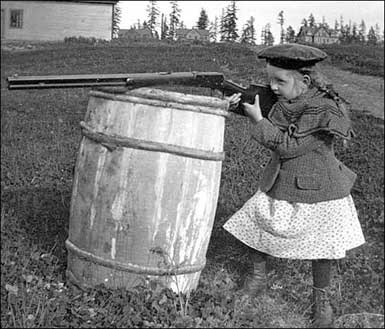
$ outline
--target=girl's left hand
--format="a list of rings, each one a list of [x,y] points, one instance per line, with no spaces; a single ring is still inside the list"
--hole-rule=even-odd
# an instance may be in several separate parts
[[[236,93],[224,98],[227,99],[229,101],[230,109],[231,110],[237,108],[241,98],[242,93]]]
[[[260,95],[256,94],[254,104],[244,103],[243,102],[244,110],[245,112],[254,123],[256,123],[262,120],[263,118],[259,102],[259,96]]]

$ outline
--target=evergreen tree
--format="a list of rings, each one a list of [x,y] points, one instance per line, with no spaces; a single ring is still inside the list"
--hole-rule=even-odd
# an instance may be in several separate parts
[[[220,20],[220,41],[225,41],[226,29],[225,14],[225,10],[223,7],[222,10]]]
[[[147,23],[146,25],[149,27],[153,34],[154,35],[155,35],[157,24],[158,26],[157,22],[160,12],[157,5],[157,1],[149,1],[149,3],[147,7],[148,18]]]
[[[290,26],[286,29],[285,41],[288,43],[294,43],[296,38],[295,37],[295,33],[294,29]]]
[[[337,20],[335,20],[334,26],[334,30],[337,31],[339,30],[339,24]]]
[[[180,20],[181,11],[178,4],[178,1],[172,1],[170,2],[171,6],[171,9],[169,27],[169,38],[173,40],[177,39],[176,38],[176,30],[179,26]]]
[[[301,26],[306,27],[308,27],[308,21],[304,18],[301,23]]]
[[[319,27],[324,27],[328,32],[330,28],[327,22],[326,21],[324,15],[322,18],[322,23],[319,23]]]
[[[210,41],[215,42],[216,42],[218,38],[219,28],[218,18],[216,15],[214,21],[210,23],[209,30],[209,35]]]
[[[375,32],[375,34],[378,42],[381,38],[380,33],[380,28],[378,23],[376,23],[374,28]]]
[[[166,18],[162,12],[161,21],[161,32],[160,39],[163,40],[168,38],[169,28],[167,22],[167,16]]]
[[[309,15],[308,22],[309,27],[311,27],[311,28],[316,26],[315,21],[315,19],[312,13]]]
[[[269,23],[268,24],[267,23],[262,31],[262,44],[268,46],[270,46],[274,44],[274,38],[270,30],[271,27]]]
[[[237,10],[236,5],[236,1],[231,1],[231,3],[227,8],[226,14],[224,15],[223,22],[223,40],[226,41],[233,42],[237,40],[239,36],[238,36],[236,24],[237,24],[237,19],[238,19],[236,14]]]
[[[260,36],[261,40],[261,44],[260,42],[261,45],[265,45],[265,34],[266,36],[265,30],[266,29],[262,28],[261,33],[261,38]]]
[[[251,16],[249,20],[246,23],[242,32],[242,34],[240,42],[243,43],[254,45],[255,45],[255,29],[254,24],[255,20],[253,16]]]
[[[205,10],[202,7],[200,14],[200,16],[197,23],[197,28],[203,30],[205,30],[208,26],[209,22],[208,20],[208,16]]]
[[[359,39],[361,43],[365,43],[366,37],[366,25],[364,21],[365,20],[361,20],[361,22],[359,26],[359,32],[358,30],[359,38]]]
[[[120,29],[121,15],[121,9],[118,3],[115,5],[114,6],[113,11],[112,30],[112,38],[117,38]]]
[[[339,23],[341,31],[341,33],[344,28],[344,20],[342,15],[340,15],[340,25]]]
[[[274,43],[274,38],[272,33],[270,30],[267,32],[266,39],[266,45],[268,46],[272,46]]]
[[[280,40],[280,44],[283,44],[285,39],[285,35],[283,27],[284,22],[283,11],[280,11],[278,15],[278,23],[281,27]]]
[[[372,27],[374,26],[371,26],[368,32],[367,39],[368,46],[369,45],[376,45],[378,40],[377,39],[376,33],[374,28]]]
[[[356,43],[358,43],[360,41],[357,25],[358,24],[354,23],[353,24],[351,32],[352,33],[351,38],[351,42]]]
[[[349,25],[346,25],[344,29],[345,33],[345,43],[350,44],[352,41],[352,33],[351,22],[350,20]]]

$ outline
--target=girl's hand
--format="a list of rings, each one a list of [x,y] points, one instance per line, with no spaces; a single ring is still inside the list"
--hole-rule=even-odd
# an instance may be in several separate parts
[[[232,110],[237,108],[241,98],[242,93],[237,93],[225,98],[229,101],[230,105],[230,110]]]
[[[256,94],[254,104],[244,103],[243,104],[244,108],[244,112],[248,115],[252,122],[256,123],[262,120],[263,118],[259,102],[259,96],[260,95]]]

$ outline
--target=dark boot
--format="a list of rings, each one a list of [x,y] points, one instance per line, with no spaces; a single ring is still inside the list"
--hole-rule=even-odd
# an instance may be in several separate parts
[[[264,262],[254,263],[252,270],[246,277],[243,285],[242,292],[243,293],[250,296],[256,296],[266,291],[267,287],[266,264],[265,260]]]
[[[326,288],[323,289],[319,288],[313,287],[313,300],[312,310],[313,315],[312,328],[330,328],[333,323],[333,312],[332,308],[330,304],[330,294]]]
[[[252,265],[250,270],[245,279],[241,293],[251,296],[255,296],[262,293],[266,290],[267,286],[266,263],[267,256],[266,254],[250,248],[249,251],[249,257],[251,261]]]

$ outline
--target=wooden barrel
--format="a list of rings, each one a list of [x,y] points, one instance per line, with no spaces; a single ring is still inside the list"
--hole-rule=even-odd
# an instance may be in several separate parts
[[[83,135],[78,153],[74,177],[70,213],[69,236],[66,242],[68,253],[67,278],[81,287],[92,287],[102,283],[111,288],[124,287],[129,288],[155,280],[177,292],[185,292],[195,289],[198,283],[201,271],[205,267],[206,254],[214,220],[219,190],[222,161],[224,157],[223,146],[225,117],[229,115],[227,101],[205,96],[198,96],[147,88],[140,88],[121,94],[99,91],[91,91],[85,119],[81,124]]]

